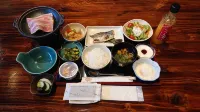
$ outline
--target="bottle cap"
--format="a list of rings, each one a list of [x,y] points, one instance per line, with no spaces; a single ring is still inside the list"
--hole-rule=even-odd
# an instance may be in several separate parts
[[[180,9],[180,5],[177,3],[173,3],[170,8],[170,11],[173,13],[178,13]]]

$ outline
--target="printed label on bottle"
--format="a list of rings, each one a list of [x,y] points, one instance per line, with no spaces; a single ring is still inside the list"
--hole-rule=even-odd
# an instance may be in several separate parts
[[[162,28],[157,38],[159,40],[163,40],[165,38],[168,31],[171,27],[172,26],[166,25],[164,24],[162,27]]]

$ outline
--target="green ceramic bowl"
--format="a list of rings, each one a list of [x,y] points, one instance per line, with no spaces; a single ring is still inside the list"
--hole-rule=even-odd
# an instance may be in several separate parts
[[[79,60],[82,54],[83,48],[82,44],[79,42],[70,42],[72,43],[67,43],[63,44],[58,54],[60,58],[64,61],[74,61],[72,60],[67,60],[64,56],[64,52],[65,54],[64,48],[73,48],[77,47],[79,51],[79,55],[78,53],[79,57],[77,60],[73,60],[75,61]]]
[[[55,64],[57,60],[57,56],[56,52],[53,48],[45,46],[42,46],[34,48],[28,52],[20,52],[17,56],[16,61],[21,64],[26,71],[31,74],[39,74],[44,73],[51,69]]]

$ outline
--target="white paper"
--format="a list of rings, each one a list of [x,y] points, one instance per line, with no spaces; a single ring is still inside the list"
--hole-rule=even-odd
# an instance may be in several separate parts
[[[105,77],[82,77],[82,81],[80,82],[133,82],[134,79],[135,81],[135,77],[127,76],[107,76]]]
[[[86,101],[82,100],[69,100],[69,103],[72,104],[89,104],[98,102],[100,100],[94,100],[96,101],[90,100],[84,100]]]
[[[69,103],[74,104],[84,104],[95,103],[99,101],[100,101],[101,91],[101,85],[96,83],[70,83],[66,83],[66,87],[64,95],[63,100],[69,100]]]
[[[66,86],[64,94],[63,100],[69,100],[69,94],[70,84],[68,83],[66,83]]]
[[[143,93],[142,91],[142,87],[140,86],[110,86],[102,85],[102,92],[101,99],[104,100],[109,100],[124,101],[144,101]]]
[[[80,85],[71,85],[69,95],[69,100],[100,100],[100,92],[98,92],[99,90],[99,86],[96,84],[84,84]]]

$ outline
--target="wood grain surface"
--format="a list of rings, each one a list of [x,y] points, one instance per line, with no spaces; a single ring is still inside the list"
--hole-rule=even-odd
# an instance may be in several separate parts
[[[200,0],[29,0],[25,1],[21,0],[1,0],[0,7],[0,112],[14,111],[18,112],[23,111],[29,111],[45,112],[50,111],[57,112],[137,112],[149,111],[158,112],[195,112],[200,111],[200,32]],[[149,22],[155,30],[163,15],[169,11],[169,7],[173,2],[177,2],[181,4],[181,9],[177,16],[177,22],[170,32],[168,36],[165,44],[154,46],[156,50],[156,55],[155,59],[160,65],[162,69],[160,80],[160,85],[143,85],[144,98],[145,102],[128,102],[106,101],[100,101],[99,103],[87,105],[74,105],[68,104],[68,101],[62,101],[65,87],[65,83],[59,83],[54,94],[48,97],[35,96],[30,93],[30,88],[31,76],[22,67],[22,66],[15,61],[16,57],[19,52],[26,52],[34,47],[34,43],[31,39],[21,36],[17,29],[13,27],[13,23],[14,19],[20,17],[21,14],[32,7],[41,6],[49,6],[54,8],[59,11],[59,13],[65,16],[65,24],[73,22],[81,23],[85,26],[99,26],[97,25],[111,26],[122,25],[132,19],[143,19]]]

